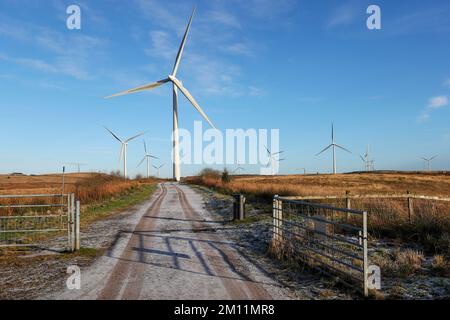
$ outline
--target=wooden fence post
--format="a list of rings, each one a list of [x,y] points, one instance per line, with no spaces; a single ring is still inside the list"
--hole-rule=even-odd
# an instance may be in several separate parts
[[[351,205],[350,192],[348,189],[346,192],[346,207],[347,209],[351,209]],[[347,222],[350,218],[350,213],[347,213]]]
[[[407,199],[408,203],[408,216],[409,222],[411,222],[413,214],[414,214],[413,202],[413,198],[412,197],[408,197]],[[410,195],[410,193],[411,192],[407,191],[407,194]]]

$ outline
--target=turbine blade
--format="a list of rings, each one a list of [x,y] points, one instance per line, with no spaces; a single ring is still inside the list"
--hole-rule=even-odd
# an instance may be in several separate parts
[[[110,130],[106,127],[103,127],[109,132],[110,132],[111,135],[120,142],[123,143],[123,141],[116,135]]]
[[[145,161],[146,157],[145,155],[144,157],[139,163],[137,166],[138,167]]]
[[[271,155],[270,151],[269,150],[265,144],[264,146],[268,154]]]
[[[334,144],[334,125],[332,122],[332,141]]]
[[[174,66],[172,73],[173,76],[176,76],[180,62],[183,52],[188,34],[190,29],[194,14],[195,14],[196,8],[194,7],[193,11],[190,18],[183,37],[181,44],[178,51]]]
[[[331,147],[332,147],[333,144],[331,144],[318,153],[315,155],[317,156],[329,149]]]
[[[142,132],[126,140],[125,142],[128,142],[136,138],[145,134],[146,133],[148,132],[146,131],[144,132]]]
[[[143,140],[145,154],[147,154],[147,151],[146,144],[145,140]]]
[[[138,87],[121,92],[105,97],[105,99],[109,99],[115,97],[124,95],[153,89],[161,85],[170,81],[167,77],[166,79],[160,80],[156,82],[148,84]]]
[[[179,80],[174,77],[170,76],[170,79],[183,94],[191,103],[197,110],[202,116],[211,126],[211,127],[215,129],[215,127],[201,108],[193,97],[186,88],[183,87]]]
[[[430,160],[436,159],[435,158],[439,155],[434,155],[436,156],[433,156]]]
[[[153,166],[152,164],[153,168],[158,169],[158,167],[154,165]]]
[[[155,159],[160,159],[158,157],[151,155],[147,155],[147,156]]]
[[[272,155],[276,155],[279,154],[284,153],[284,151],[280,151],[280,152],[273,153]]]
[[[163,167],[165,164],[163,164],[159,166],[159,169]]]
[[[352,152],[347,149],[337,144],[335,144],[335,146],[349,153],[350,153]]]
[[[367,162],[366,161],[362,155],[360,155],[360,159],[361,158],[363,162]]]

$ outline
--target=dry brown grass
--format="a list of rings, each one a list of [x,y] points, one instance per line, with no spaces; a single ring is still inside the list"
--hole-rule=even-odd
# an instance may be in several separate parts
[[[66,174],[65,181],[64,193],[75,193],[77,199],[79,199],[83,205],[88,205],[98,203],[112,198],[139,186],[142,181],[134,180],[126,180],[118,176],[95,173],[83,173],[79,174]],[[0,175],[0,194],[4,195],[7,194],[19,195],[24,194],[60,194],[62,190],[62,182],[61,175],[16,176]],[[16,204],[14,203],[26,204],[30,203],[35,204],[48,203],[49,198],[26,198],[22,199],[0,199],[0,204]],[[60,201],[56,197],[53,201]],[[5,214],[5,209],[0,214]],[[148,183],[152,181],[144,181]]]
[[[354,174],[322,175],[257,176],[234,176],[229,183],[223,184],[219,175],[215,174],[186,178],[187,183],[204,185],[225,193],[245,193],[249,202],[262,200],[269,204],[274,195],[289,196],[309,196],[344,195],[348,190],[352,195],[377,194],[381,195],[396,194],[404,194],[408,191],[414,194],[446,197],[450,197],[450,173],[356,173]],[[385,237],[399,239],[408,242],[422,244],[427,252],[450,254],[450,203],[415,199],[413,203],[414,212],[410,220],[406,199],[352,199],[352,208],[369,211],[369,233],[378,238]],[[345,207],[345,200],[325,200],[321,202],[340,207]]]
[[[203,177],[190,177],[186,179],[187,182],[201,184],[211,187],[220,188],[233,193],[239,192],[261,196],[269,196],[270,198],[275,194],[286,196],[300,196],[339,195],[344,194],[347,190],[354,194],[380,194],[403,193],[407,191],[418,194],[436,196],[450,196],[450,174],[436,173],[363,173],[357,174],[317,175],[260,176],[233,176],[230,182],[225,185],[221,182],[220,177],[209,176]]]

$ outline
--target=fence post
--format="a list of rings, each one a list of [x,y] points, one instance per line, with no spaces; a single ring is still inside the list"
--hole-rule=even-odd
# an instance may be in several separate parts
[[[351,209],[351,205],[350,192],[348,189],[346,192],[346,207],[347,209]],[[350,218],[350,213],[347,213],[347,222]]]
[[[275,246],[277,241],[277,231],[278,233],[277,226],[277,199],[278,195],[274,195],[273,202],[273,208],[272,206],[273,212],[272,216],[273,220],[273,230],[272,245]]]
[[[413,201],[412,197],[408,197],[408,218],[410,223],[412,218],[412,217],[414,213],[413,202]],[[407,192],[408,196],[410,193],[408,190]]]
[[[80,202],[78,199],[76,202],[76,209],[75,228],[75,250],[79,250],[80,248]]]
[[[365,210],[363,213],[363,283],[364,281],[363,286],[364,296],[367,297],[368,295],[368,247],[367,240],[368,242],[367,225],[367,213]]]
[[[282,205],[282,201],[278,199],[277,200],[277,211],[278,229],[278,240],[280,244],[282,243],[283,239],[283,231],[282,229],[283,225],[282,221],[283,217]]]
[[[71,251],[74,251],[75,249],[75,196],[72,192],[71,197],[71,221],[70,225],[71,233]]]
[[[70,224],[71,216],[71,196],[69,192],[67,195],[67,237],[68,241],[67,244],[70,251],[71,245],[71,222]]]

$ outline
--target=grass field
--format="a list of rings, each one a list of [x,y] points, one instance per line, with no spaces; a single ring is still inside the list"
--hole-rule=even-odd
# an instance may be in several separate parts
[[[446,197],[450,197],[450,173],[406,173],[402,172],[382,173],[362,173],[326,175],[252,176],[248,175],[232,176],[230,181],[226,183],[222,181],[220,173],[208,170],[201,175],[184,179],[188,183],[206,186],[226,194],[242,193],[247,196],[248,203],[266,203],[267,207],[265,211],[270,215],[271,201],[274,195],[287,196],[344,196],[348,190],[352,195],[376,194],[382,195],[393,194],[404,194],[408,191],[413,194]],[[352,200],[352,208],[369,211],[369,230],[374,237],[381,238],[397,239],[407,243],[416,243],[422,245],[424,249],[432,253],[442,253],[450,258],[450,202],[423,200],[414,200],[414,214],[410,219],[406,199],[364,199]],[[319,202],[345,208],[345,200],[323,200]]]
[[[420,195],[443,196],[450,197],[450,173],[356,173],[354,174],[320,175],[297,175],[275,176],[253,176],[251,175],[233,176],[230,182],[226,184],[221,183],[220,176],[214,175],[205,175],[187,178],[186,182],[201,184],[211,187],[220,188],[227,192],[236,193],[244,193],[257,196],[270,198],[276,194],[286,196],[301,196],[336,195],[343,195],[347,190],[354,194],[379,194],[406,193],[406,191]]]
[[[75,193],[75,197],[81,201],[81,228],[100,219],[105,218],[142,202],[149,197],[156,187],[157,180],[153,179],[131,180],[126,180],[119,176],[93,173],[82,173],[78,174],[69,174],[65,176],[65,182],[64,193]],[[24,176],[0,175],[0,195],[25,195],[48,194],[60,194],[62,190],[62,176],[56,175]],[[10,206],[17,204],[60,204],[61,197],[49,198],[32,198],[0,198],[0,204],[8,207],[0,209],[0,216],[45,215],[54,214],[58,217],[60,207],[30,208],[15,208]],[[2,222],[25,230],[31,225],[38,224],[39,220],[24,220],[14,218]],[[60,219],[59,218],[46,221],[46,227],[57,227]],[[34,239],[43,239],[52,235],[45,233],[33,234]],[[25,234],[18,234],[22,240],[26,239]],[[11,232],[6,235],[11,236]]]

